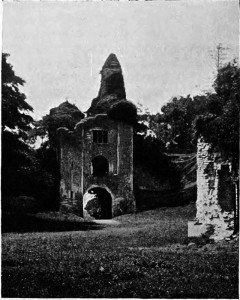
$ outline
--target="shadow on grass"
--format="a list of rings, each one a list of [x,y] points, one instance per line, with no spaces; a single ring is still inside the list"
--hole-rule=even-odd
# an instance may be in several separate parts
[[[81,221],[83,222],[69,221],[61,221],[57,220],[41,219],[37,217],[25,214],[23,215],[12,214],[10,215],[2,215],[2,233],[7,233],[14,232],[18,233],[31,232],[50,232],[73,231],[80,231],[97,230],[102,230],[105,226],[101,224],[97,224],[93,222]]]
[[[209,297],[210,296],[206,293],[180,293],[182,294],[178,293],[180,294],[174,294],[169,297],[172,299],[208,299]]]

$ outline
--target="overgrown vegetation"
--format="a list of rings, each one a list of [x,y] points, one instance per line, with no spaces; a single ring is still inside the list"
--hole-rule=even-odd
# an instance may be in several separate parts
[[[147,172],[148,172],[153,176],[162,181],[169,180],[173,186],[179,186],[180,179],[179,174],[177,170],[171,162],[168,156],[164,152],[165,148],[161,140],[155,138],[150,136],[146,136],[135,133],[134,136],[134,150],[133,155],[134,163],[134,167],[140,167]]]
[[[2,195],[9,196],[14,193],[18,193],[22,189],[24,189],[21,180],[25,174],[31,173],[33,168],[33,153],[26,142],[27,138],[27,131],[31,130],[31,125],[33,120],[29,113],[33,111],[33,109],[26,101],[26,97],[20,90],[20,86],[24,86],[24,80],[16,75],[11,65],[7,62],[8,54],[3,54],[2,57],[2,122],[1,126],[2,140]]]
[[[192,241],[187,236],[187,221],[195,217],[195,206],[191,205],[172,208],[164,208],[116,218],[119,223],[111,226],[74,220],[48,219],[38,216],[28,209],[36,202],[39,210],[58,209],[59,177],[59,164],[57,158],[57,146],[56,129],[63,126],[72,130],[83,115],[76,106],[66,102],[51,110],[49,114],[36,123],[29,114],[34,110],[26,101],[26,96],[20,91],[25,81],[14,74],[13,68],[7,61],[8,54],[3,54],[2,59],[2,226],[3,233],[2,256],[2,297],[91,297],[120,298],[124,297],[149,298],[238,298],[238,255],[234,244],[219,249],[203,246],[210,240],[207,235],[195,243],[193,248],[188,248],[188,243]],[[186,184],[191,187],[195,161],[196,141],[197,137],[201,135],[233,162],[235,171],[238,167],[239,89],[239,68],[235,61],[219,69],[214,85],[215,93],[200,96],[175,98],[164,106],[161,114],[151,114],[146,111],[137,117],[139,122],[135,127],[134,140],[134,164],[148,171],[154,176],[164,179],[167,175],[174,183],[179,182],[179,175],[169,159],[177,155],[178,163],[186,172],[184,180]],[[38,134],[44,141],[38,150],[31,148],[30,143]],[[127,107],[119,105],[112,113],[117,113],[122,107],[123,116]],[[22,234],[14,234],[8,232],[22,232]]]
[[[172,159],[175,165],[180,171],[181,181],[184,187],[191,190],[190,195],[193,200],[196,196],[196,172],[197,167],[196,162],[196,151],[197,141],[199,137],[203,137],[204,141],[209,142],[212,146],[212,150],[221,153],[223,159],[230,161],[232,163],[233,173],[232,177],[235,181],[239,174],[239,123],[240,101],[239,97],[240,85],[240,76],[238,63],[235,60],[218,68],[217,75],[213,84],[214,91],[200,96],[175,97],[161,108],[161,114],[151,114],[146,110],[140,115],[140,120],[146,123],[150,134],[155,136],[158,141],[162,143],[162,147]],[[190,159],[187,155],[191,155]]]
[[[239,96],[240,86],[240,71],[237,62],[233,61],[219,69],[214,85],[215,93],[207,95],[207,109],[205,113],[198,116],[198,117],[195,121],[196,136],[202,135],[207,142],[212,144],[216,151],[220,151],[226,158],[232,161],[235,172],[237,172],[239,165],[239,124],[240,102]]]
[[[34,128],[31,130],[30,135],[32,139],[36,139],[36,137],[40,137],[45,141],[41,143],[40,147],[36,151],[36,155],[40,162],[42,168],[52,177],[53,183],[49,192],[51,196],[51,199],[47,204],[45,200],[45,209],[50,209],[55,210],[59,208],[59,201],[60,197],[59,193],[60,189],[60,167],[58,154],[59,152],[59,148],[57,134],[57,129],[61,127],[65,127],[69,129],[69,130],[73,130],[75,126],[85,115],[75,106],[67,101],[65,101],[57,107],[51,109],[49,114],[43,116],[41,120],[34,122]]]
[[[57,107],[51,109],[49,114],[44,116],[38,121],[34,122],[34,128],[31,132],[32,139],[38,136],[48,141],[51,149],[56,150],[58,145],[57,138],[57,129],[61,127],[65,127],[69,129],[69,130],[73,130],[75,126],[80,120],[84,118],[84,114],[73,104],[72,104],[67,101],[65,101]]]
[[[239,146],[239,123],[240,101],[239,97],[240,83],[240,73],[238,64],[235,60],[219,68],[216,78],[213,84],[214,92],[199,96],[174,98],[161,108],[162,113],[154,115],[145,112],[142,118],[148,121],[149,127],[165,145],[169,153],[184,153],[196,151],[196,144],[198,136],[203,136],[206,141],[212,144],[216,151],[220,151],[226,157],[232,160],[234,165],[238,168]]]
[[[29,197],[33,197],[38,201],[37,205],[39,209],[51,209],[56,206],[55,196],[55,184],[52,170],[47,167],[47,161],[42,160],[41,150],[36,151],[31,146],[29,138],[29,132],[31,132],[33,127],[33,119],[29,114],[34,110],[26,101],[26,97],[21,91],[21,87],[25,84],[24,80],[17,76],[14,71],[12,66],[7,62],[8,54],[3,54],[2,57],[2,175],[1,179],[2,183],[2,205],[3,213],[10,210],[19,211],[20,207],[13,203],[15,200],[21,207],[18,197],[22,196],[23,207]],[[56,162],[51,158],[51,167]]]
[[[151,114],[146,109],[140,108],[138,115],[138,123],[134,122],[134,166],[148,172],[154,177],[164,180],[168,177],[173,185],[180,186],[180,181],[185,186],[194,183],[194,176],[184,171],[185,169],[195,174],[194,160],[191,159],[191,165],[188,169],[189,162],[184,160],[185,154],[196,152],[196,144],[198,136],[203,136],[206,141],[212,143],[214,149],[223,153],[224,157],[232,161],[236,176],[237,176],[239,152],[238,146],[239,114],[240,107],[239,94],[240,83],[239,76],[239,68],[235,60],[218,69],[217,76],[213,84],[214,92],[199,96],[174,98],[162,107],[161,114]],[[24,85],[24,80],[16,75],[11,65],[7,62],[8,54],[3,54],[2,59],[2,188],[3,208],[7,207],[10,198],[21,196],[35,197],[44,209],[58,209],[59,183],[60,177],[59,172],[57,136],[56,131],[58,127],[66,127],[71,130],[85,115],[74,105],[67,101],[56,107],[51,109],[49,114],[38,121],[34,121],[30,115],[33,109],[26,101],[26,97],[21,91],[20,87]],[[39,149],[35,150],[29,145],[38,136],[43,140]],[[173,153],[178,153],[178,157],[172,164]],[[186,182],[185,178],[192,178],[192,182]],[[183,172],[181,174],[176,170],[176,166]]]

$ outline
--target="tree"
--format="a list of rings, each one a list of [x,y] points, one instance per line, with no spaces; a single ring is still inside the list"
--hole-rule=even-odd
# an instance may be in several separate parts
[[[52,209],[58,209],[60,194],[59,196],[60,186],[60,175],[58,155],[58,146],[57,129],[60,127],[65,127],[69,129],[69,130],[73,130],[75,126],[84,116],[84,115],[75,105],[65,101],[57,107],[51,109],[49,114],[43,116],[41,120],[34,122],[34,127],[31,131],[30,135],[33,140],[38,136],[42,138],[42,143],[40,147],[36,151],[36,156],[39,161],[39,167],[45,175],[46,181],[40,174],[37,178],[40,187],[38,192],[44,197],[45,205],[44,203],[45,208]],[[42,191],[41,187],[45,187],[47,194]],[[44,138],[46,140],[43,142]]]
[[[178,188],[180,187],[180,181],[179,172],[171,162],[169,157],[166,154],[166,148],[161,138],[159,138],[159,130],[158,115],[150,113],[148,109],[144,109],[141,104],[138,104],[138,109],[137,122],[134,127],[133,144],[134,144],[133,151],[133,158],[134,168],[136,172],[139,169],[150,174],[154,178],[159,179],[163,182],[168,180],[174,186]],[[141,173],[135,172],[135,177],[141,175]]]
[[[35,128],[30,132],[32,137],[40,136],[43,140],[44,136],[49,142],[51,148],[55,150],[57,149],[57,129],[61,127],[65,127],[69,129],[69,130],[73,130],[76,124],[83,118],[84,118],[84,114],[73,104],[72,104],[67,101],[65,101],[57,107],[51,109],[49,114],[43,116],[41,120],[34,122]]]
[[[196,148],[196,143],[193,139],[193,123],[197,115],[203,113],[206,109],[206,103],[207,101],[206,96],[196,96],[192,98],[188,95],[187,97],[174,98],[169,102],[161,108],[162,113],[157,115],[156,118],[158,124],[157,130],[157,134],[158,138],[162,140],[166,146],[169,152],[194,152]]]
[[[199,96],[174,98],[161,108],[162,113],[157,115],[157,121],[160,125],[155,132],[160,139],[165,143],[169,152],[192,152],[196,151],[196,144],[198,136],[201,135],[214,146],[216,150],[221,151],[225,157],[228,157],[235,161],[234,164],[237,165],[239,147],[238,143],[239,139],[239,108],[240,104],[239,97],[240,84],[239,77],[239,67],[235,60],[218,69],[218,73],[213,84],[214,92]]]
[[[24,80],[16,75],[11,64],[6,61],[10,54],[3,53],[2,56],[2,195],[3,197],[14,194],[17,194],[26,188],[26,184],[22,186],[22,179],[25,173],[29,171],[33,163],[33,154],[31,149],[27,143],[28,132],[31,128],[33,118],[28,114],[34,110],[26,101],[26,97],[20,90],[20,86],[24,85]]]
[[[19,87],[24,85],[25,81],[19,77],[15,75],[13,68],[7,61],[9,54],[3,53],[2,56],[2,132],[6,132],[8,129],[17,130],[18,137],[26,141],[27,135],[27,131],[31,129],[30,125],[33,120],[29,113],[33,111],[33,109],[26,101],[26,96],[20,92]]]
[[[224,157],[232,160],[233,164],[233,168],[237,171],[239,164],[239,123],[240,101],[239,97],[240,85],[240,71],[237,63],[235,60],[220,68],[213,85],[215,92],[214,94],[208,95],[207,100],[208,108],[205,113],[201,115],[196,119],[195,124],[196,135],[199,136],[199,135],[203,136],[206,141],[211,143],[216,150],[221,152]]]
[[[216,46],[216,50],[212,51],[212,50],[209,51],[212,58],[215,60],[217,72],[218,72],[223,65],[223,62],[226,57],[226,52],[224,51],[231,49],[227,47],[223,47],[221,43],[220,43]]]

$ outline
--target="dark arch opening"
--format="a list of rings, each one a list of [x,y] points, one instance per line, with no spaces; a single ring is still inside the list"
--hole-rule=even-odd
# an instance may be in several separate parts
[[[109,171],[109,164],[107,159],[103,156],[100,155],[95,157],[92,160],[92,175],[95,176],[104,177],[102,176],[107,176]]]
[[[98,187],[94,188],[91,188],[88,192],[88,193],[96,195],[95,199],[89,201],[87,204],[85,209],[87,210],[90,215],[96,219],[111,219],[112,217],[112,199],[110,194],[106,189]]]

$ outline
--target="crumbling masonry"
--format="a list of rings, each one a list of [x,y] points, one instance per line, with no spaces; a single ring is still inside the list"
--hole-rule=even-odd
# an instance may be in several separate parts
[[[214,232],[212,237],[215,239],[221,239],[230,236],[234,230],[234,221],[236,205],[236,199],[235,186],[231,179],[231,164],[227,162],[223,162],[220,154],[213,152],[210,144],[206,143],[200,138],[198,142],[197,157],[197,204],[196,202],[197,210],[196,219],[197,221],[192,228],[192,231],[202,228],[203,229],[198,232],[203,233],[211,226]],[[195,234],[189,232],[190,236]]]
[[[102,76],[101,85],[98,97],[94,99],[88,113],[88,117],[81,120],[75,127],[74,131],[70,131],[65,128],[58,128],[60,143],[60,165],[61,171],[60,194],[61,198],[60,209],[64,211],[72,212],[86,218],[108,219],[121,214],[133,212],[135,209],[135,201],[133,191],[133,126],[126,118],[122,121],[118,118],[120,114],[116,114],[116,106],[122,105],[121,112],[125,110],[135,111],[135,106],[130,102],[125,99],[125,91],[121,68],[119,63],[115,55],[111,54],[108,58],[103,67],[101,72]]]

